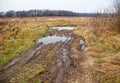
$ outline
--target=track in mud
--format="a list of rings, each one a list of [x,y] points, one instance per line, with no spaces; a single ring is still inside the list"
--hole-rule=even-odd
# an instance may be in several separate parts
[[[49,83],[63,83],[64,77],[65,72],[66,72],[69,67],[71,63],[71,60],[69,56],[70,50],[70,44],[73,39],[72,29],[73,31],[74,27],[73,27],[55,27],[51,28],[48,32],[45,37],[38,39],[38,42],[37,40],[36,45],[23,52],[17,57],[13,60],[3,66],[0,72],[0,82],[7,83],[5,82],[9,81],[9,75],[11,75],[16,72],[20,72],[19,71],[18,69],[24,65],[29,63],[32,60],[38,57],[43,48],[48,45],[53,44],[56,49],[55,48],[56,54],[56,64],[53,65],[46,71],[50,73],[46,75],[46,76],[41,79],[43,82],[46,81]],[[34,76],[33,79],[35,78]]]

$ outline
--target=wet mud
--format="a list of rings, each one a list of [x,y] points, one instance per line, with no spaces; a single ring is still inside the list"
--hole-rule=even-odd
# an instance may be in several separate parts
[[[3,66],[0,70],[0,82],[2,83],[6,83],[10,81],[11,77],[15,77],[18,73],[18,72],[22,71],[23,68],[22,67],[28,64],[32,66],[37,63],[41,63],[41,62],[46,60],[47,65],[44,70],[38,73],[34,76],[31,78],[27,79],[28,81],[28,83],[31,83],[37,79],[39,79],[44,83],[64,83],[64,77],[71,64],[73,63],[71,57],[70,58],[71,48],[71,44],[74,38],[72,31],[75,28],[73,27],[54,27],[52,28],[51,28],[45,36],[46,37],[39,38],[36,42],[34,46],[22,52],[19,56],[5,64]],[[56,53],[55,54],[55,55],[50,61],[46,59],[45,59],[47,55],[52,52]]]

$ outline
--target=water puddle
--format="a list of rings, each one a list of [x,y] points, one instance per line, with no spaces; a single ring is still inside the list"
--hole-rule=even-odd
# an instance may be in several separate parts
[[[63,42],[71,40],[72,37],[71,36],[72,33],[70,32],[66,33],[68,34],[66,37],[64,32],[61,33],[60,31],[63,30],[70,31],[74,29],[75,27],[66,26],[64,27],[54,27],[50,28],[54,31],[55,31],[55,33],[51,31],[51,32],[48,33],[50,34],[54,34],[52,35],[53,36],[49,35],[45,37],[39,38],[37,42],[38,43],[42,43],[43,45],[54,44],[58,42]],[[57,31],[56,32],[56,30],[57,30]]]
[[[86,46],[85,48],[85,45],[82,45],[80,49],[81,50],[85,50]]]
[[[54,36],[49,36],[41,38],[36,42],[39,43],[43,43],[43,45],[52,44],[59,42],[63,42],[68,41],[72,38],[70,37],[60,36],[52,35]]]
[[[81,45],[85,44],[85,41],[82,39],[80,39],[80,43]]]
[[[80,50],[84,50],[86,48],[85,44],[85,40],[81,39],[80,38],[80,42],[79,42],[81,46],[80,49]]]
[[[57,29],[58,31],[63,30],[72,30],[76,27],[65,26],[67,27],[52,27],[52,29]]]

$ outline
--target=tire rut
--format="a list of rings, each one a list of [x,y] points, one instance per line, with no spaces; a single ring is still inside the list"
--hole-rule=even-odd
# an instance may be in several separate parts
[[[48,74],[47,75],[47,76],[43,78],[43,81],[46,81],[47,78],[48,83],[61,83],[61,82],[63,83],[64,79],[64,75],[67,70],[69,67],[71,63],[70,56],[69,58],[70,48],[70,43],[73,39],[72,34],[72,30],[68,31],[70,30],[61,30],[63,31],[53,30],[54,29],[50,30],[49,31],[46,35],[50,35],[51,36],[53,35],[60,36],[61,39],[63,36],[67,38],[66,39],[66,41],[60,41],[52,44],[56,44],[55,49],[57,46],[56,53],[56,64],[50,67],[48,71],[50,73]],[[36,45],[22,52],[19,56],[7,63],[1,68],[0,73],[0,82],[5,83],[7,83],[11,77],[12,73],[13,75],[17,75],[13,73],[16,73],[20,71],[19,68],[20,68],[24,65],[29,63],[32,60],[36,58],[37,58],[37,55],[38,57],[41,51],[46,45],[45,45],[41,43],[37,43]],[[38,74],[43,74],[47,72],[44,71]],[[67,39],[68,38],[69,36],[69,39]],[[48,39],[47,41],[49,41]],[[49,43],[48,44],[49,46]]]

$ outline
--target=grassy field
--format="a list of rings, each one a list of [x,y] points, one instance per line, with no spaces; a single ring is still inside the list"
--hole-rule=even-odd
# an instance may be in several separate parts
[[[99,21],[96,21],[95,18],[91,18],[71,17],[35,17],[33,18],[8,18],[0,19],[0,66],[9,61],[17,56],[24,50],[34,45],[36,40],[40,37],[44,36],[47,32],[50,27],[55,26],[73,26],[78,27],[73,31],[75,35],[84,37],[85,38],[86,44],[86,46],[85,53],[92,58],[93,58],[94,62],[93,70],[94,74],[93,76],[94,76],[96,83],[120,83],[120,42],[120,38],[119,40],[120,34],[117,33],[117,32],[110,29],[108,23],[109,25],[110,18],[105,24],[100,18]],[[97,25],[95,24],[100,23]]]
[[[78,27],[74,32],[74,34],[84,37],[86,41],[86,44],[87,48],[85,49],[85,53],[89,56],[93,58],[94,62],[93,71],[94,75],[93,76],[95,79],[95,83],[119,83],[120,81],[120,43],[119,43],[120,41],[119,36],[120,38],[120,34],[116,33],[118,32],[112,31],[109,29],[109,26],[103,26],[105,27],[101,26],[97,27],[98,28],[91,26],[86,27],[88,28],[79,26]],[[95,35],[97,34],[93,32],[97,30],[99,32],[98,30],[102,30],[101,31],[99,35]]]
[[[81,25],[85,25],[86,23],[84,22],[86,19],[84,20],[79,21],[79,19],[83,19],[81,18],[62,18],[58,17],[60,18],[48,17],[42,17],[38,18],[10,18],[0,19],[0,66],[12,59],[19,55],[19,53],[26,49],[30,47],[35,44],[36,39],[40,37],[45,35],[45,33],[49,30],[47,29],[53,26],[63,26],[61,25],[65,26],[69,25],[70,26],[77,26],[78,24]],[[82,23],[81,21],[82,21],[83,21]]]

